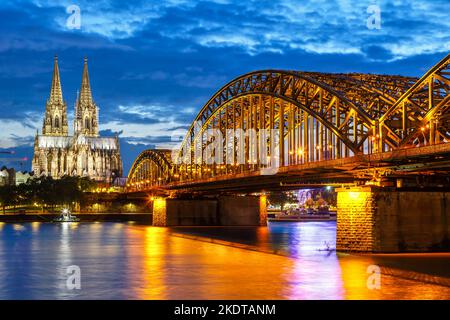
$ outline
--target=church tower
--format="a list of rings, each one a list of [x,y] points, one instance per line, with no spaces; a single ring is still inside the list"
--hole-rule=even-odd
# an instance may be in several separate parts
[[[58,136],[67,136],[68,134],[67,108],[66,104],[63,100],[57,56],[55,56],[54,61],[54,66],[52,82],[50,93],[50,96],[46,103],[46,111],[44,119],[43,128],[43,135]]]
[[[75,135],[82,134],[89,137],[97,137],[99,136],[97,107],[93,100],[92,95],[90,84],[88,71],[87,58],[84,58],[84,66],[83,70],[81,88],[75,104],[75,119],[74,123]]]

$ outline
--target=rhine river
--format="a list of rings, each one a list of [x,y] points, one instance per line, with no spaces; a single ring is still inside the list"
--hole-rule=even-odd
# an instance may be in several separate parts
[[[378,255],[358,255],[338,254],[334,251],[336,226],[334,222],[272,223],[267,227],[229,227],[162,228],[126,223],[76,223],[70,224],[32,223],[14,224],[0,223],[0,299],[450,299],[450,285],[439,282],[450,278],[450,254]],[[387,268],[380,276],[379,288],[367,288],[368,276],[367,269],[370,265],[377,265]],[[67,268],[74,265],[80,268],[81,289],[70,290],[67,286]],[[211,243],[211,238],[220,243]]]

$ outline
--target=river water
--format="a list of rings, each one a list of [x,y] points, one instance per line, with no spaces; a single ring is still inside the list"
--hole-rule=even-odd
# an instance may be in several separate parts
[[[336,226],[334,222],[272,223],[267,227],[232,227],[162,228],[126,223],[67,223],[55,224],[38,222],[18,224],[0,223],[0,299],[450,299],[450,287],[381,274],[380,278],[369,277],[368,267],[375,264],[421,273],[436,274],[446,277],[449,269],[449,256],[445,254],[378,256],[363,256],[338,254],[334,251]],[[67,284],[68,279],[73,279],[69,266],[78,266],[80,271],[80,289],[70,289]],[[243,248],[208,242],[210,238],[228,241],[247,247]],[[181,236],[201,236],[204,241],[195,240]]]

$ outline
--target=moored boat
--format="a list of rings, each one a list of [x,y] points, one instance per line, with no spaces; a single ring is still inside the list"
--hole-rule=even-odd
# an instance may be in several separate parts
[[[52,222],[78,222],[81,220],[75,216],[71,214],[70,210],[66,208],[65,207],[62,211],[60,216],[56,218],[53,219]]]

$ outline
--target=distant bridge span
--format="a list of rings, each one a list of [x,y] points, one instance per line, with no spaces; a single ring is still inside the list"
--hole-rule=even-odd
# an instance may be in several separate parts
[[[274,70],[255,71],[241,76],[231,81],[216,92],[200,111],[177,151],[173,153],[168,150],[145,150],[135,161],[128,175],[127,192],[136,192],[157,190],[204,191],[234,190],[239,191],[256,191],[294,187],[299,184],[349,183],[355,181],[379,181],[386,177],[404,177],[412,174],[448,176],[450,149],[450,76],[450,53],[419,79],[409,77],[365,74],[336,74]]]

